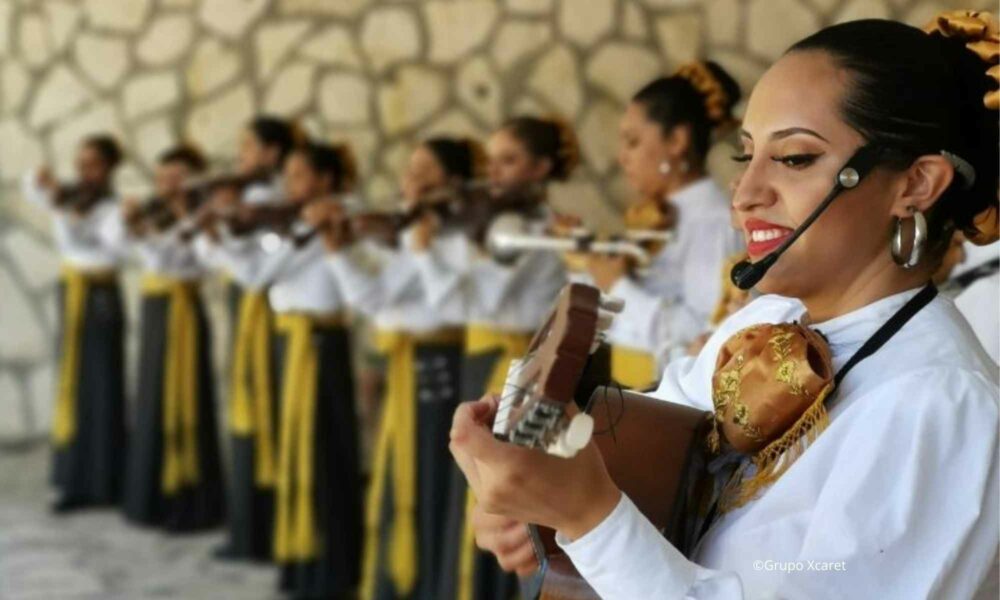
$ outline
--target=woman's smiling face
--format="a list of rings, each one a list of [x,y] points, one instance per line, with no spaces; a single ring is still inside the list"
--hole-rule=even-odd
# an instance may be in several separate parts
[[[865,142],[862,135],[842,120],[840,106],[849,84],[849,75],[826,54],[812,50],[787,54],[765,73],[749,99],[741,133],[743,152],[735,159],[746,164],[735,184],[733,201],[737,220],[744,233],[751,260],[757,261],[775,249],[811,214],[833,187],[838,171]],[[761,291],[804,298],[830,286],[847,286],[856,274],[875,261],[888,261],[888,241],[892,220],[890,187],[897,184],[901,175],[876,168],[856,190],[843,192],[812,226],[785,253],[758,286]]]

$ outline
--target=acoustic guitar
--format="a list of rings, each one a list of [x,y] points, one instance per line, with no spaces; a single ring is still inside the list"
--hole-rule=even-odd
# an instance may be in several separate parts
[[[492,433],[499,439],[559,456],[570,457],[594,440],[614,481],[648,519],[683,553],[689,554],[700,533],[700,521],[691,517],[703,508],[706,437],[710,426],[710,413],[610,386],[594,388],[581,412],[568,409],[578,396],[591,353],[601,347],[603,333],[623,306],[622,301],[604,297],[596,287],[572,283],[562,290],[548,319],[534,336],[525,357],[511,365]],[[540,567],[536,575],[522,581],[522,597],[550,600],[579,600],[598,598],[554,541],[554,531],[531,524],[530,531]]]

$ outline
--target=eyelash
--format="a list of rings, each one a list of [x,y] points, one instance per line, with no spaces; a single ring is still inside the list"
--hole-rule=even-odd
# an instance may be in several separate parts
[[[820,155],[818,154],[803,153],[799,154],[793,154],[781,156],[775,156],[771,157],[772,161],[781,163],[790,168],[804,168],[810,166]],[[731,157],[733,161],[740,163],[748,163],[752,158],[753,154],[742,154]]]

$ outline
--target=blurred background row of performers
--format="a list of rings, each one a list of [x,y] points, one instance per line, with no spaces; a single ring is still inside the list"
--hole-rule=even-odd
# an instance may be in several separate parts
[[[574,131],[557,118],[524,115],[508,120],[485,141],[437,136],[414,146],[395,197],[367,199],[354,192],[357,176],[349,146],[304,138],[294,125],[276,116],[261,116],[246,124],[238,143],[238,163],[231,170],[211,172],[196,147],[165,148],[157,168],[154,191],[145,197],[119,193],[112,182],[122,154],[114,138],[96,132],[78,145],[75,181],[58,181],[44,166],[23,176],[23,196],[52,215],[55,241],[63,261],[53,444],[54,510],[115,505],[130,522],[176,532],[226,527],[228,540],[218,558],[278,562],[282,592],[297,597],[426,598],[511,598],[517,583],[499,570],[492,556],[476,550],[465,517],[473,501],[447,450],[451,415],[459,402],[501,390],[509,361],[521,355],[566,281],[587,281],[626,303],[607,335],[607,370],[622,387],[648,389],[671,358],[696,352],[713,327],[752,296],[728,284],[728,271],[742,256],[742,235],[731,224],[729,197],[705,170],[709,147],[735,127],[732,110],[741,93],[734,80],[715,63],[692,63],[639,89],[621,116],[617,159],[634,194],[619,232],[588,230],[585,215],[553,211],[547,204],[547,186],[570,178],[579,157]],[[995,246],[971,254],[958,236],[937,280],[953,295],[996,361],[998,357]],[[132,260],[143,268],[139,343],[135,389],[126,389],[123,304],[118,272]],[[231,338],[215,339],[198,287],[212,276],[227,279]],[[225,380],[214,380],[212,343],[229,348]],[[378,415],[370,437],[357,413]]]

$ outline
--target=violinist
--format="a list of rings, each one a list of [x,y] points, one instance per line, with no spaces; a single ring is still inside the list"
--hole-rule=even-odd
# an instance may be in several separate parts
[[[663,365],[671,355],[682,353],[688,344],[707,328],[710,312],[721,292],[717,274],[728,257],[743,246],[730,224],[728,196],[706,173],[705,160],[715,131],[732,123],[731,109],[741,96],[738,86],[723,69],[711,61],[683,66],[675,75],[651,81],[634,95],[621,119],[618,159],[627,180],[640,199],[626,210],[625,221],[667,210],[675,215],[674,240],[657,253],[644,276],[629,273],[627,259],[617,256],[592,255],[588,269],[596,286],[625,301],[624,312],[616,318],[607,336],[612,345],[612,377],[627,388],[644,389],[655,383]]]
[[[318,235],[301,240],[285,234],[278,245],[264,250],[260,257],[261,279],[267,282],[269,301],[275,312],[273,347],[277,409],[269,412],[254,404],[252,423],[255,432],[254,463],[255,483],[273,481],[275,504],[273,539],[274,558],[281,568],[280,591],[296,598],[347,598],[359,582],[362,523],[361,482],[350,341],[344,292],[326,263],[326,248]],[[314,199],[349,192],[355,180],[354,162],[347,146],[310,143],[292,149],[283,169],[286,202],[302,208]],[[275,431],[274,456],[266,454],[270,431]],[[253,526],[264,527],[267,521],[261,520]]]
[[[162,214],[143,218],[139,207],[130,203],[124,210],[135,248],[143,264],[141,328],[135,419],[132,430],[132,445],[127,464],[124,512],[128,520],[180,532],[203,530],[220,525],[224,514],[224,491],[217,436],[214,373],[211,357],[211,331],[199,287],[204,269],[191,245],[180,237],[178,226],[159,227]],[[190,214],[183,182],[204,171],[206,162],[194,147],[178,146],[161,154],[155,177],[156,201],[164,205],[158,210],[172,216],[175,225]]]
[[[268,278],[261,266],[265,256],[261,249],[263,230],[251,227],[242,232],[230,225],[243,207],[272,204],[282,197],[281,171],[295,143],[296,135],[292,126],[284,120],[262,115],[252,120],[242,132],[238,148],[238,165],[234,180],[242,180],[246,185],[213,186],[199,223],[204,229],[194,237],[193,245],[202,261],[225,274],[228,279],[228,299],[232,326],[226,419],[229,447],[230,472],[227,513],[227,540],[214,554],[219,558],[235,560],[270,560],[273,554],[272,545],[276,448],[276,424],[267,417],[278,413],[272,354],[273,313],[268,300]]]
[[[113,185],[113,175],[123,157],[118,142],[109,135],[93,135],[82,140],[75,161],[78,183],[61,187],[46,168],[26,174],[21,185],[24,199],[51,212],[54,240],[63,264],[59,292],[60,330],[52,437],[53,451],[52,476],[56,496],[51,508],[60,512],[81,507],[117,504],[121,496],[126,439],[123,356],[124,316],[118,273],[125,252],[125,234]]]
[[[428,288],[457,274],[444,268],[449,264],[444,257],[451,255],[462,257],[465,262],[459,274],[464,280],[467,294],[465,356],[462,366],[462,400],[468,400],[488,393],[500,393],[511,360],[524,354],[533,332],[540,324],[558,292],[567,280],[560,256],[544,251],[526,251],[511,261],[500,262],[473,241],[467,239],[465,253],[454,252],[436,237],[425,251],[439,274],[425,283]],[[525,116],[509,119],[491,137],[488,144],[489,179],[498,188],[545,184],[567,180],[577,164],[579,151],[574,133],[562,120]],[[475,549],[471,528],[466,520],[475,501],[459,474],[455,471],[450,494],[449,523],[445,545],[448,551],[441,565],[443,572],[439,597],[487,600],[512,598],[517,592],[517,579],[501,572],[493,556]],[[516,216],[521,233],[540,234],[547,230],[549,221],[543,194],[538,209]]]
[[[425,270],[437,268],[423,249],[437,218],[430,212],[416,217],[399,232],[395,243],[385,244],[385,235],[351,240],[344,223],[324,221],[337,206],[320,204],[309,210],[323,230],[329,252],[328,263],[351,307],[374,321],[376,349],[385,357],[386,386],[367,505],[365,554],[362,598],[436,598],[450,476],[447,433],[452,415],[459,401],[459,370],[462,357],[464,302],[459,276],[428,283],[421,278]],[[437,136],[415,147],[401,181],[403,210],[411,214],[452,194],[461,202],[461,191],[477,178],[483,154],[476,141]],[[462,230],[444,225],[437,237],[439,245],[461,252],[466,239]],[[446,251],[440,259],[452,259]]]

